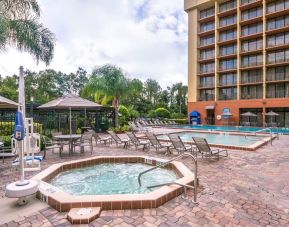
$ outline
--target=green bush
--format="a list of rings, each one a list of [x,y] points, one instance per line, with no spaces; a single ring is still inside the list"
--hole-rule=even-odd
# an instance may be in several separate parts
[[[2,139],[3,137],[4,146],[6,147],[10,147],[11,145],[11,140],[12,140],[11,136],[1,136]]]
[[[175,112],[171,114],[171,118],[174,119],[184,119],[186,116],[184,114],[180,114],[180,113]]]
[[[132,108],[127,109],[129,110],[129,114],[131,119],[134,118],[139,118],[140,117],[140,113]]]
[[[124,133],[132,130],[130,126],[128,125],[123,125],[125,126],[121,126],[116,128],[110,128],[110,130],[114,131],[116,133]]]
[[[14,126],[14,122],[0,122],[0,136],[6,136],[10,135],[9,136],[13,134]],[[34,123],[34,132],[37,133],[42,134],[43,126],[42,124],[34,122],[33,125]]]
[[[128,118],[130,117],[130,114],[128,108],[124,107],[126,106],[121,105],[119,109],[119,112],[123,117]]]
[[[174,121],[179,124],[184,124],[182,125],[188,124],[188,119],[171,119],[169,120]]]
[[[154,111],[156,116],[156,117],[163,118],[170,118],[170,114],[169,110],[168,110],[164,108],[159,108]]]

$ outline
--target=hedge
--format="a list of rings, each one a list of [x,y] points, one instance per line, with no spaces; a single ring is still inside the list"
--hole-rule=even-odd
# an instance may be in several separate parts
[[[0,122],[0,135],[1,137],[4,136],[12,135],[13,133],[14,126],[14,122]],[[42,131],[43,125],[39,123],[33,123],[34,125],[34,129],[35,129],[37,133],[42,134]]]

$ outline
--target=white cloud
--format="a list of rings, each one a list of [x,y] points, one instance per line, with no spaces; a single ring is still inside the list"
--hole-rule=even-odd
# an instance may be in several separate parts
[[[186,14],[183,10],[183,0],[62,0],[55,1],[47,0],[39,0],[42,8],[42,20],[46,26],[56,34],[57,38],[57,43],[53,63],[48,67],[66,72],[76,71],[79,66],[84,68],[89,72],[94,66],[109,63],[119,65],[129,74],[133,77],[137,77],[143,80],[147,78],[153,78],[159,81],[163,87],[179,81],[186,83],[187,79],[187,23]],[[44,64],[36,65],[32,58],[28,54],[22,53],[18,53],[11,48],[7,53],[0,55],[0,74],[5,75],[9,73],[17,73],[19,65],[34,70],[41,70],[45,69]]]

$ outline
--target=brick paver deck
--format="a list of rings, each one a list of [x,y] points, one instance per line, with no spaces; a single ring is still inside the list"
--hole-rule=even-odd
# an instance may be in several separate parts
[[[170,201],[157,209],[143,210],[103,211],[98,219],[92,222],[89,226],[185,226],[289,226],[289,136],[281,136],[280,139],[275,141],[273,146],[268,145],[254,152],[244,151],[229,151],[229,157],[216,161],[207,161],[199,159],[199,177],[201,185],[203,189],[198,195],[199,206],[194,206],[188,199],[184,199],[180,196]],[[4,226],[68,226],[71,224],[65,219],[66,213],[59,213],[51,208],[47,208],[38,212],[31,216],[20,219],[4,224]],[[136,151],[133,147],[128,150],[114,147],[107,148],[99,145],[94,148],[93,155],[106,155],[141,154],[165,158],[171,158],[160,154],[156,154],[153,149],[149,152]],[[0,165],[0,196],[3,197],[5,185],[9,182],[14,181],[18,179],[16,169],[12,169],[10,160],[6,160],[5,163]],[[44,169],[53,163],[61,162],[73,159],[79,159],[90,156],[89,151],[85,155],[79,156],[59,158],[56,154],[49,154],[46,160],[42,162],[42,169]],[[193,166],[189,159],[183,159],[182,161],[193,170]],[[27,177],[31,176],[36,173],[29,173]]]

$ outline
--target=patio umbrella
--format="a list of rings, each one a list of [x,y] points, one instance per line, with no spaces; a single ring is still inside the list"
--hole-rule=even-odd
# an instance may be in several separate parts
[[[68,109],[69,111],[69,126],[70,134],[72,134],[72,119],[71,110],[74,109],[84,109],[86,114],[86,109],[91,108],[98,108],[103,106],[73,94],[69,94],[51,101],[38,107],[40,109]]]
[[[16,108],[18,107],[18,103],[15,102],[4,97],[0,96],[0,108]]]
[[[264,115],[269,116],[270,116],[270,123],[272,123],[272,121],[273,117],[278,116],[279,116],[279,114],[274,112],[272,110]]]
[[[241,115],[241,116],[248,117],[248,122],[250,122],[250,117],[257,117],[257,115],[251,112],[246,112],[242,114]]]

